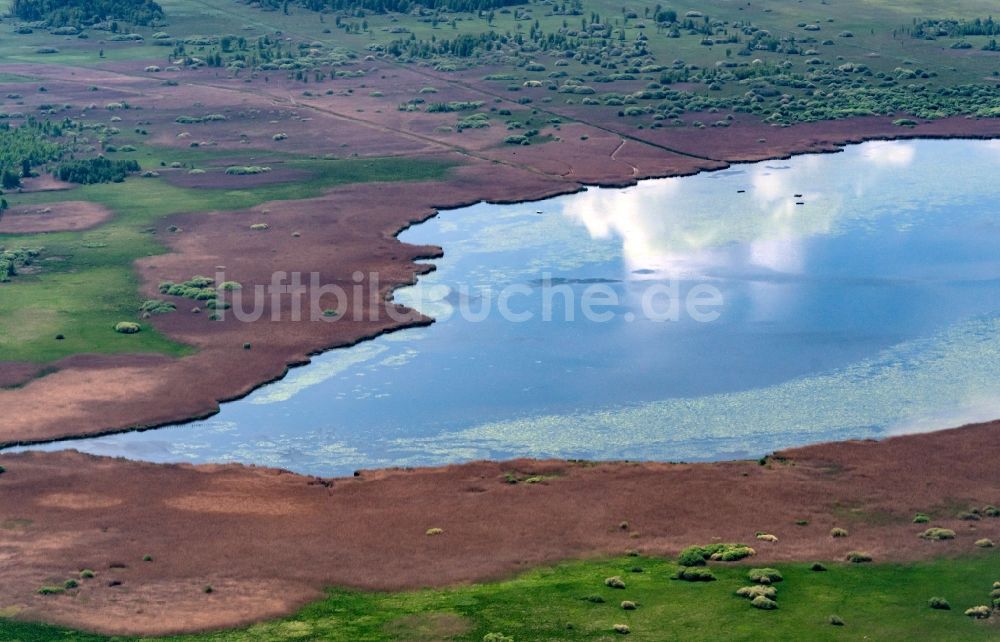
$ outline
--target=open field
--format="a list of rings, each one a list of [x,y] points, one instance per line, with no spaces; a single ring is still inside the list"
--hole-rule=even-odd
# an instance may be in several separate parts
[[[996,622],[974,620],[962,612],[983,602],[1000,571],[1000,557],[977,555],[962,558],[905,564],[856,565],[844,562],[827,563],[825,572],[816,572],[805,563],[776,565],[784,579],[776,585],[778,610],[756,610],[735,591],[749,584],[747,573],[751,565],[711,565],[716,582],[687,582],[670,579],[679,567],[670,559],[638,557],[568,563],[532,571],[503,582],[391,594],[329,590],[324,600],[307,607],[291,617],[228,632],[160,638],[181,642],[247,640],[409,641],[446,639],[478,642],[491,633],[501,633],[513,640],[612,640],[624,637],[612,630],[615,624],[627,624],[632,640],[758,640],[764,637],[819,640],[884,639],[990,640],[996,637]],[[0,620],[0,633],[7,639],[29,642],[56,639],[83,642],[136,639],[65,631],[52,627]],[[946,597],[950,610],[932,609],[927,605],[931,597]],[[604,577],[621,576],[625,589],[605,587]],[[622,610],[621,602],[634,602],[635,610]],[[202,597],[207,603],[216,600],[215,591]],[[830,625],[831,616],[839,618],[843,625]]]
[[[370,591],[398,591],[504,579],[533,567],[572,559],[619,556],[632,549],[645,556],[675,558],[684,547],[721,542],[749,543],[757,554],[740,564],[767,566],[822,560],[837,566],[851,550],[869,553],[877,564],[939,560],[942,568],[955,559],[975,555],[975,572],[955,571],[954,578],[984,576],[945,596],[957,610],[976,590],[998,572],[996,548],[978,548],[981,538],[1000,541],[1000,518],[990,516],[998,498],[996,423],[875,442],[843,442],[781,452],[764,462],[727,462],[711,464],[603,463],[544,461],[481,462],[432,469],[364,471],[354,478],[319,479],[271,469],[239,466],[160,465],[65,452],[0,455],[0,513],[9,527],[0,528],[0,547],[7,552],[0,606],[16,617],[117,634],[160,634],[231,627],[290,614],[334,586]],[[919,614],[927,598],[903,580],[893,592],[887,582],[867,593],[841,592],[800,601],[803,617],[814,607],[817,627],[833,612],[853,624],[858,616],[842,607],[865,594],[876,601],[904,599]],[[99,574],[76,592],[40,596],[37,589],[71,580],[83,568]],[[597,579],[581,596],[600,590],[604,567],[585,564],[574,568]],[[356,608],[414,597],[350,597]],[[950,528],[955,538],[935,541],[919,537],[928,528]],[[649,580],[671,593],[687,583],[671,583],[659,570]],[[517,608],[550,604],[544,589]],[[755,615],[734,598],[730,613],[739,619]],[[590,633],[599,639],[611,621],[576,622],[603,630]],[[499,604],[479,617],[507,618]],[[355,624],[363,630],[382,621],[373,615]],[[465,588],[441,594],[460,601]],[[758,531],[776,536],[776,543],[756,538]],[[522,628],[515,639],[538,639]],[[728,595],[735,587],[726,582],[717,594]],[[980,519],[965,518],[971,508],[980,510]],[[918,512],[927,515],[927,523],[913,523]],[[320,608],[341,608],[341,598]],[[844,529],[846,537],[832,537],[832,529]],[[958,616],[946,621],[970,627]],[[582,591],[570,581],[562,590]]]

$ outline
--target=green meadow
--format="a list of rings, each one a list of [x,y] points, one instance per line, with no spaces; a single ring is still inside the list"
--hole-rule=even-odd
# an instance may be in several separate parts
[[[716,581],[692,582],[670,579],[677,568],[673,561],[644,557],[626,557],[597,561],[578,561],[537,569],[506,581],[401,593],[370,593],[331,589],[324,600],[311,604],[290,617],[235,630],[165,638],[174,642],[266,642],[296,641],[359,642],[441,640],[479,642],[494,632],[516,642],[642,640],[651,642],[717,640],[988,640],[997,638],[997,617],[979,621],[964,614],[966,608],[989,603],[992,583],[1000,578],[1000,557],[993,553],[962,558],[907,564],[854,564],[828,561],[825,571],[811,570],[811,564],[778,564],[783,580],[772,585],[776,590],[777,609],[763,610],[752,607],[748,599],[735,595],[738,588],[749,585],[748,572],[754,565],[710,563]],[[10,641],[123,642],[139,638],[104,636],[0,619],[0,638]],[[100,571],[94,579],[80,580],[84,587],[44,598],[55,600],[84,599],[87,582],[101,582]],[[951,609],[933,609],[928,603],[932,597],[945,598]],[[618,576],[625,588],[606,587],[604,579]],[[205,600],[226,600],[224,593],[204,593]],[[628,635],[613,631],[616,623],[628,626]],[[636,605],[632,611],[621,608],[626,600]]]
[[[361,182],[404,180],[429,180],[445,176],[449,163],[395,158],[323,160],[288,158],[281,166],[306,172],[308,177],[297,181],[237,189],[208,189],[176,187],[161,179],[133,177],[124,182],[81,186],[70,191],[7,194],[11,206],[67,200],[86,200],[106,206],[113,214],[112,220],[90,231],[23,235],[0,235],[0,247],[45,248],[34,267],[42,268],[36,273],[27,273],[0,285],[0,360],[47,362],[77,353],[159,352],[172,355],[186,354],[190,348],[172,342],[148,327],[138,334],[124,336],[111,330],[117,322],[136,319],[141,300],[132,263],[138,258],[166,252],[160,237],[166,231],[156,227],[159,220],[171,214],[243,209],[268,201],[309,198],[337,185]],[[143,168],[160,169],[160,163],[211,161],[205,154],[194,157],[189,151],[154,150],[138,155]]]

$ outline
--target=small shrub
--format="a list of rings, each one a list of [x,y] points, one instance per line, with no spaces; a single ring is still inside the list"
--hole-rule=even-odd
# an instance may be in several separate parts
[[[91,579],[95,577],[95,572],[89,569],[84,569],[80,571],[80,577],[83,579]]]
[[[602,596],[598,595],[590,595],[580,599],[588,602],[597,604],[604,603],[606,601]]]
[[[203,592],[207,594],[210,594],[214,592],[214,590],[212,586],[211,585],[207,585],[203,587]]]
[[[635,602],[627,600],[621,602],[620,607],[624,610],[634,610],[638,607]]]
[[[800,519],[795,521],[796,526],[807,526],[809,523],[809,521],[804,519]]]
[[[848,531],[845,529],[837,527],[831,529],[830,533],[831,537],[836,538],[842,538],[848,536]]]
[[[872,558],[870,554],[862,552],[856,551],[851,551],[846,555],[845,559],[850,562],[855,563],[862,563],[871,562]]]
[[[141,327],[139,324],[132,322],[127,322],[123,321],[116,324],[114,327],[115,332],[122,334],[135,334],[141,331]]]
[[[966,511],[958,514],[958,518],[961,520],[970,521],[980,521],[981,517],[977,512],[971,511]]]
[[[626,588],[624,581],[618,576],[613,576],[605,579],[604,582],[605,586],[612,588],[618,589],[622,589]]]
[[[444,530],[441,528],[433,527],[435,528],[430,528],[424,533],[428,536],[435,536],[443,534]]]
[[[679,555],[677,561],[678,564],[689,567],[694,566],[702,566],[706,564],[705,558],[702,547],[698,546],[692,546],[684,549]]]
[[[758,532],[756,535],[756,539],[763,541],[775,543],[778,541],[778,537],[772,534],[764,532]]]
[[[967,616],[979,619],[985,619],[990,617],[991,613],[990,607],[984,605],[980,605],[968,609],[963,613]]]
[[[270,226],[265,223],[257,223],[250,225],[250,229],[254,231],[263,231],[268,230]]]
[[[941,597],[932,597],[928,600],[928,604],[930,608],[940,610],[949,610],[951,609],[950,605],[946,599]]]
[[[760,584],[769,584],[782,581],[783,579],[781,572],[776,569],[767,567],[763,568],[756,568],[749,570],[748,577],[750,581]]]
[[[991,517],[1000,517],[1000,509],[992,505],[988,505],[981,510],[986,516]]]
[[[751,605],[755,608],[765,610],[771,610],[779,608],[777,602],[761,595],[756,597],[751,600]]]
[[[624,635],[630,634],[630,627],[625,624],[614,624],[612,628],[614,632]]]
[[[823,572],[828,569],[822,563],[816,562],[810,566],[810,570],[816,572]]]
[[[37,594],[42,595],[54,595],[64,593],[65,591],[64,587],[54,586],[43,586],[37,590]]]
[[[176,307],[174,303],[161,300],[148,300],[139,305],[139,312],[154,315],[167,314],[175,311]]]
[[[152,562],[153,560],[153,556],[148,554],[147,554],[143,556],[142,561],[147,562]]]
[[[494,632],[486,634],[483,638],[483,642],[514,642],[514,638],[510,637],[498,632]]]
[[[917,513],[914,517],[912,521],[916,524],[921,524],[930,522],[930,518],[927,514],[921,513]]]
[[[975,541],[975,546],[982,548],[990,548],[994,547],[993,541],[987,538],[983,538]]]
[[[74,589],[79,587],[78,581],[74,579],[68,579],[63,583],[64,589]]]
[[[828,620],[831,625],[836,626],[844,626],[844,622],[843,619],[836,615],[831,615]]]
[[[716,578],[709,568],[681,568],[673,577],[675,579],[692,582],[700,582],[715,581]]]
[[[955,531],[945,528],[933,527],[927,529],[918,536],[922,539],[936,541],[954,539],[956,535]]]
[[[759,585],[748,586],[742,587],[736,591],[736,595],[749,599],[753,599],[759,596],[763,596],[769,599],[775,599],[777,593],[776,588],[771,586]]]
[[[893,121],[894,125],[902,127],[907,127],[911,128],[916,126],[918,123],[911,119],[905,118],[901,118]]]

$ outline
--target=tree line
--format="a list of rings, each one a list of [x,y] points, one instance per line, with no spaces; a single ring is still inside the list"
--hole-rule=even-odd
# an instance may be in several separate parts
[[[165,17],[162,7],[153,0],[13,0],[10,6],[10,14],[22,20],[31,22],[46,21],[50,27],[81,26],[93,25],[106,20],[116,20],[138,25],[146,26],[162,22]]]
[[[514,5],[526,4],[527,0],[421,0],[417,2],[413,0],[295,0],[294,4],[313,11],[338,11],[354,13],[361,11],[380,14],[385,13],[410,13],[416,9],[443,10],[451,12],[466,12],[473,13]],[[262,0],[259,5],[275,9],[281,9],[287,13],[290,0]]]

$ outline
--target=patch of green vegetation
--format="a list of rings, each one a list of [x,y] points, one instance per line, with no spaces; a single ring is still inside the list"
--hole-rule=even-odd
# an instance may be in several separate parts
[[[43,259],[33,261],[33,271],[0,286],[0,360],[47,362],[78,353],[157,352],[177,356],[190,353],[190,348],[168,340],[150,327],[129,338],[112,331],[117,322],[135,317],[146,299],[140,297],[132,264],[137,258],[164,253],[164,247],[152,232],[160,218],[183,212],[243,209],[271,200],[292,200],[316,196],[329,187],[359,182],[432,180],[443,177],[453,164],[396,158],[327,160],[291,159],[284,166],[303,171],[309,177],[294,182],[250,187],[238,190],[182,188],[158,179],[138,179],[81,186],[72,192],[74,199],[91,201],[109,208],[115,216],[105,224],[90,231],[11,236],[0,235],[0,244],[8,248],[45,247]],[[213,157],[195,152],[140,147],[152,164],[183,162]],[[13,205],[39,204],[67,198],[65,192],[7,194]]]
[[[106,21],[121,21],[139,25],[151,25],[164,20],[164,14],[161,6],[152,0],[12,0],[9,9],[11,15],[28,22],[44,22],[47,27],[69,27],[78,28],[82,25],[97,25]],[[118,32],[118,22],[107,22],[105,26],[109,31]],[[76,31],[63,33],[58,35],[75,35]]]
[[[749,608],[747,598],[735,593],[745,584],[746,568],[714,564],[715,582],[672,582],[665,579],[677,569],[670,560],[642,558],[646,573],[632,576],[625,590],[602,586],[602,577],[624,574],[635,558],[574,562],[531,571],[508,581],[402,593],[369,593],[331,589],[326,599],[308,606],[292,617],[256,624],[243,629],[166,638],[174,642],[232,642],[250,640],[282,641],[312,639],[335,642],[409,639],[394,624],[402,619],[439,614],[462,618],[468,629],[449,638],[461,642],[479,642],[494,632],[516,640],[537,642],[606,639],[615,624],[626,624],[634,636],[651,640],[718,640],[805,639],[821,641],[843,639],[839,626],[830,626],[833,612],[853,637],[883,640],[924,639],[970,641],[994,639],[995,628],[962,613],[983,604],[1000,572],[1000,558],[985,553],[971,557],[909,564],[854,565],[834,562],[826,573],[812,573],[806,564],[781,564],[780,609],[768,611]],[[107,642],[111,638],[46,626],[0,619],[0,639],[40,642],[58,639],[70,642]],[[949,603],[953,609],[928,608],[932,598]],[[619,606],[623,598],[642,606],[626,611]],[[123,642],[136,638],[118,637]]]
[[[704,566],[709,560],[716,561],[733,562],[755,555],[755,550],[745,544],[731,543],[715,543],[710,545],[700,546],[690,546],[681,551],[677,559],[677,563],[685,567]]]

